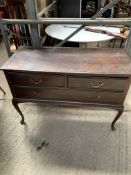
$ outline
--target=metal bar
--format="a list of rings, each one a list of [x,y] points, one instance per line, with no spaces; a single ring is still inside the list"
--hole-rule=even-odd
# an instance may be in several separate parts
[[[54,11],[54,16],[57,17],[58,17],[58,0],[56,0],[56,2],[53,7]]]
[[[50,4],[40,12],[36,15],[39,17],[43,17],[41,16],[46,13],[49,9],[53,7],[56,2],[57,1],[54,1]]]
[[[96,13],[92,18],[91,16],[91,20],[93,20],[102,15],[107,9],[111,8],[114,4],[118,2],[120,0],[114,0],[108,4],[102,9]],[[65,43],[71,38],[85,27],[85,24],[83,24],[83,25],[78,28],[78,29],[73,32],[67,37],[62,41],[57,44],[54,48],[55,50],[56,47],[60,47]]]
[[[41,44],[40,45],[40,40],[38,28],[38,24],[37,26],[36,23],[33,23],[30,25],[31,29],[31,33],[33,45],[35,48],[40,48]],[[35,0],[29,0],[27,1],[28,9],[28,18],[31,19],[36,20],[37,18],[36,8],[36,4]]]
[[[97,11],[100,11],[101,7],[101,0],[98,0],[98,7]]]
[[[102,9],[95,14],[92,18],[92,19],[96,19],[97,17],[102,15],[105,11],[112,7],[114,7],[112,6],[118,2],[120,1],[118,0],[114,0],[112,1],[108,4]]]
[[[126,53],[131,57],[131,27],[130,29],[130,33],[129,31],[128,37],[126,42],[125,49]]]
[[[100,18],[93,20],[90,18],[80,18],[82,19],[78,18],[41,18],[37,20],[25,19],[1,19],[1,23],[4,25],[5,24],[77,24],[94,25],[126,25],[130,26],[131,24],[131,18],[113,18],[113,20],[110,18],[106,19],[108,18]]]
[[[76,34],[81,30],[84,28],[85,24],[82,25],[76,30],[67,37],[62,41],[60,42],[55,46],[54,45],[54,49],[58,47],[60,47],[65,43]]]
[[[12,52],[11,52],[9,44],[7,34],[8,36],[7,32],[6,32],[4,27],[1,22],[1,18],[0,20],[0,27],[1,31],[4,41],[7,52],[8,56],[10,57],[12,54]]]

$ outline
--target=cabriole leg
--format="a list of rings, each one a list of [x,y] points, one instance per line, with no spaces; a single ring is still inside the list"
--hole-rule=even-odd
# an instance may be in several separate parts
[[[26,124],[24,118],[24,117],[18,105],[18,102],[16,100],[12,99],[12,103],[16,110],[20,115],[22,119],[21,122],[20,120],[21,125],[25,125]]]
[[[124,107],[118,109],[117,108],[118,112],[111,125],[111,128],[113,131],[116,130],[115,126],[114,126],[116,122],[120,117],[122,114],[124,110]]]

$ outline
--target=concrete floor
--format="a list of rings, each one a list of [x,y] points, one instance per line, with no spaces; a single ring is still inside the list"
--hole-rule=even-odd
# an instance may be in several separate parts
[[[117,123],[117,129],[114,133],[110,129],[110,125],[117,112],[111,109],[80,107],[67,107],[36,104],[28,103],[30,104],[20,104],[20,107],[26,119],[27,127],[19,125],[20,117],[10,102],[12,97],[5,79],[3,72],[0,72],[0,84],[5,90],[7,94],[4,96],[0,91],[0,175],[44,175],[42,174],[51,175],[86,175],[124,175],[131,174],[131,141],[130,137],[131,133],[131,88],[129,91],[125,103],[125,111],[120,119]],[[0,43],[0,62],[1,66],[8,58],[3,43]],[[43,147],[40,146],[43,142]]]

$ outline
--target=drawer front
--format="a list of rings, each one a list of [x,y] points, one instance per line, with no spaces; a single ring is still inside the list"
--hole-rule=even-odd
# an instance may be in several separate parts
[[[69,89],[51,88],[32,88],[18,87],[14,87],[14,91],[15,91],[16,98],[27,98],[38,99],[55,100],[72,101],[82,102],[93,103],[99,103],[120,104],[122,103],[123,95],[123,93],[121,92],[101,92],[85,91],[73,89]]]
[[[73,88],[90,88],[97,89],[114,90],[122,91],[127,87],[128,79],[129,78],[110,78],[94,77],[77,77],[69,76],[68,79],[68,87]]]
[[[65,76],[52,74],[48,74],[40,73],[42,74],[34,73],[16,73],[8,72],[8,75],[11,85],[29,86],[54,86],[63,87],[65,82],[64,77]]]

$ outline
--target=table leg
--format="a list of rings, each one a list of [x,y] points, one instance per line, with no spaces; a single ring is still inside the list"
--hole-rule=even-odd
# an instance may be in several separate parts
[[[4,94],[5,96],[6,94],[6,93],[0,85],[0,89]]]
[[[25,125],[26,124],[24,118],[24,116],[21,111],[18,105],[18,102],[16,100],[12,99],[12,103],[16,110],[20,115],[22,119],[21,122],[20,120],[21,125]]]
[[[116,129],[115,126],[114,126],[116,122],[121,116],[124,110],[124,109],[123,105],[122,107],[117,109],[118,111],[118,112],[111,125],[112,132],[113,131],[117,130]]]

